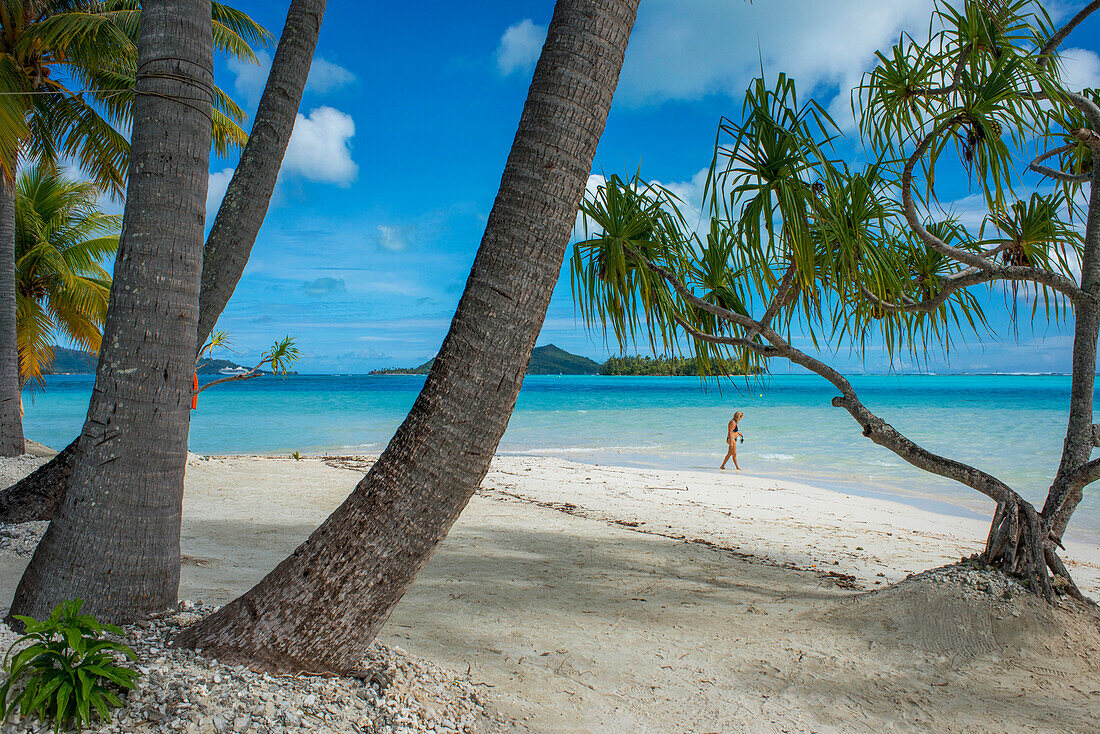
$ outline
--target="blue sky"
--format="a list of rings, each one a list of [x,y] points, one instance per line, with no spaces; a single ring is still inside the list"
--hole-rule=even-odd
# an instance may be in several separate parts
[[[483,231],[553,5],[553,1],[370,3],[330,0],[309,84],[273,203],[244,276],[219,325],[232,334],[238,353],[224,356],[246,363],[274,339],[294,334],[303,352],[303,372],[362,372],[376,367],[414,365],[432,356],[443,338]],[[801,92],[845,110],[848,90],[872,63],[874,50],[889,47],[902,29],[927,29],[930,0],[769,0],[750,4],[736,0],[643,0],[614,106],[594,164],[594,173],[641,171],[692,197],[700,188],[699,172],[709,163],[717,121],[738,112],[745,87],[762,66],[770,77],[782,69],[798,80]],[[1022,328],[1015,340],[998,317],[1000,335],[932,367],[971,371],[1065,371],[1069,364],[1069,337],[1056,327]],[[574,310],[566,271],[556,290],[540,340],[601,360],[616,350],[585,330]],[[1100,23],[1093,21],[1070,37],[1070,72],[1086,86],[1100,86]],[[217,80],[251,111],[258,99],[267,69],[219,61]],[[279,36],[288,1],[240,0],[236,4]],[[210,221],[236,160],[211,160]],[[870,354],[865,369],[882,372],[888,366],[884,357]],[[863,367],[845,351],[835,359],[849,370]],[[1078,6],[1047,6],[1057,13]],[[960,199],[968,193],[955,182]]]

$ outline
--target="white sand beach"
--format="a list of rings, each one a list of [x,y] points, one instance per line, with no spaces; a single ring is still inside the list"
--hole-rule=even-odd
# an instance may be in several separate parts
[[[986,523],[806,486],[733,474],[678,472],[576,464],[557,459],[498,457],[478,494],[386,625],[381,640],[473,677],[494,709],[517,720],[517,730],[536,732],[609,732],[1093,731],[1100,709],[1100,616],[1094,611],[1053,608],[974,569],[924,575],[891,587],[909,574],[956,561],[981,549]],[[234,456],[192,459],[188,467],[183,538],[184,569],[180,597],[222,604],[254,583],[299,543],[353,488],[370,458],[285,458]],[[1100,595],[1100,548],[1071,544],[1066,557],[1085,594]],[[9,600],[26,559],[0,557],[0,593]]]

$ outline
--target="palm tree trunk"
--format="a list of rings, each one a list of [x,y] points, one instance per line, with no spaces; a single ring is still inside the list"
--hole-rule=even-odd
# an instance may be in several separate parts
[[[11,613],[43,617],[60,601],[80,597],[87,612],[112,622],[123,622],[175,604],[178,591],[180,522],[190,406],[211,132],[212,48],[210,0],[144,0],[142,10],[127,201],[95,385],[65,498],[20,582]]]
[[[25,448],[21,415],[19,367],[16,326],[15,257],[15,184],[0,170],[0,456],[16,456],[24,453]]]
[[[34,521],[51,520],[55,513],[59,502],[63,497],[79,447],[79,440],[74,440],[70,445],[33,473],[0,493],[0,523],[18,523]]]
[[[178,643],[201,648],[205,654],[274,671],[352,671],[393,608],[452,525],[483,478],[510,417],[562,263],[579,204],[611,102],[639,0],[558,0],[485,234],[450,329],[418,399],[380,459],[351,495],[310,538],[253,589],[182,635]]]
[[[265,216],[302,97],[327,0],[293,0],[254,121],[248,142],[216,216],[205,245],[199,305],[199,320],[196,351],[204,344],[238,284]],[[0,524],[51,519],[64,493],[78,441],[74,441],[56,457],[14,485],[0,492]]]

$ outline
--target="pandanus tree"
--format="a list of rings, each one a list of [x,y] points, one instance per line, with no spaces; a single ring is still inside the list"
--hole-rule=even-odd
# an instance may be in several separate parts
[[[19,454],[24,448],[20,413],[14,282],[14,193],[18,164],[24,159],[56,165],[72,159],[88,177],[113,194],[123,193],[130,146],[124,132],[130,125],[137,62],[136,44],[142,5],[136,0],[0,0],[0,455]],[[264,42],[270,36],[246,15],[219,3],[211,4],[211,22],[215,47],[233,56],[256,61],[249,43]],[[221,153],[244,144],[245,136],[238,123],[245,119],[242,111],[223,91],[213,86],[211,117],[215,145]]]
[[[486,229],[451,327],[414,406],[377,462],[344,503],[306,541],[256,586],[212,616],[185,630],[178,642],[217,657],[280,672],[357,671],[368,645],[461,512],[483,478],[510,417],[557,278],[618,78],[639,0],[558,0]]]
[[[49,166],[40,163],[24,169],[19,176],[16,197],[16,267],[17,329],[21,384],[43,384],[43,372],[53,362],[54,346],[60,341],[67,341],[90,353],[98,353],[112,279],[101,263],[117,251],[121,217],[102,213],[98,200],[102,190],[92,182],[71,180]]]
[[[575,297],[589,325],[611,331],[623,345],[643,334],[662,349],[691,351],[703,367],[717,359],[788,360],[830,381],[838,393],[831,403],[849,413],[867,438],[918,468],[960,482],[993,500],[993,518],[981,560],[1025,579],[1049,599],[1057,589],[1077,593],[1057,548],[1084,486],[1100,477],[1100,461],[1089,459],[1098,434],[1092,415],[1100,294],[1100,171],[1093,163],[1100,144],[1100,110],[1096,93],[1067,89],[1058,76],[1058,46],[1100,3],[1095,1],[1056,31],[1039,3],[967,0],[959,5],[938,1],[926,40],[905,35],[852,94],[864,157],[876,162],[856,168],[839,159],[840,133],[820,104],[798,102],[794,82],[781,75],[774,87],[757,80],[746,94],[742,117],[721,122],[707,188],[710,229],[701,237],[678,215],[682,203],[659,186],[612,177],[581,205],[589,235],[575,245],[572,270]],[[982,334],[990,328],[982,305],[997,302],[999,290],[1015,304],[1017,296],[1034,299],[1033,318],[1074,318],[1072,389],[1062,461],[1041,511],[1012,486],[985,471],[924,449],[866,407],[847,378],[820,358],[796,346],[790,335],[807,332],[815,344],[877,348],[918,357],[949,346],[960,333]],[[936,205],[936,171],[949,164],[962,165],[981,194],[988,214],[976,233]],[[1020,155],[1042,190],[1021,199]]]
[[[204,247],[202,283],[199,304],[199,320],[196,345],[205,344],[240,279],[267,211],[303,93],[326,5],[326,0],[292,0],[263,94],[260,100],[247,143],[215,218]],[[51,519],[66,489],[79,442],[75,439],[55,457],[27,477],[0,492],[0,522],[21,522]]]

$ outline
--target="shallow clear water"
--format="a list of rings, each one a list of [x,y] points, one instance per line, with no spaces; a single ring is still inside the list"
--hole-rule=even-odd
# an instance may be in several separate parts
[[[747,474],[803,481],[864,496],[886,496],[944,512],[988,515],[992,504],[973,490],[911,468],[886,450],[867,441],[845,411],[829,406],[835,390],[815,375],[781,375],[760,380],[703,384],[696,378],[533,376],[527,379],[500,451],[506,453],[557,456],[578,461],[663,468],[715,470],[725,451],[726,424],[735,410],[744,410],[739,458]],[[1065,376],[856,376],[852,381],[864,402],[891,424],[927,448],[990,471],[1039,503],[1059,461],[1071,380]],[[300,375],[226,384],[202,393],[191,426],[190,448],[197,453],[275,453],[333,451],[381,451],[411,406],[424,379],[418,376]],[[45,391],[25,396],[27,436],[58,449],[77,434],[84,417],[93,381],[91,376],[51,376]],[[1100,486],[1093,486],[1078,511],[1069,537],[1100,543]]]

